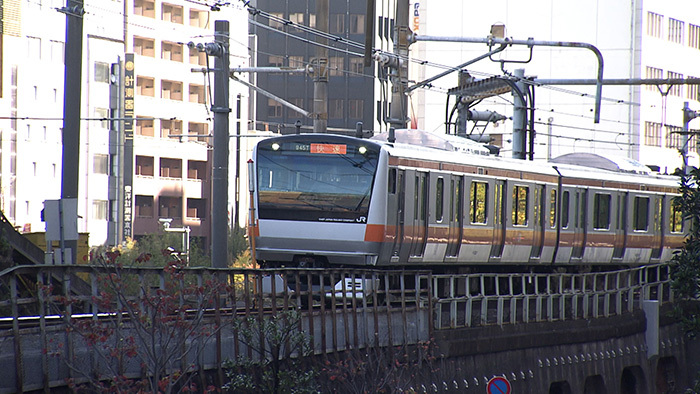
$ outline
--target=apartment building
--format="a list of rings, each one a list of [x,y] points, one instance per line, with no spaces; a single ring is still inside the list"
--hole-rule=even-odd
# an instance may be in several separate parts
[[[386,129],[388,116],[387,77],[379,78],[378,66],[374,61],[370,67],[364,67],[363,50],[365,39],[366,3],[348,0],[328,0],[327,30],[330,37],[325,44],[320,33],[320,25],[316,2],[311,0],[257,0],[254,5],[264,13],[251,16],[250,33],[255,36],[254,53],[256,64],[261,67],[313,68],[317,73],[261,73],[254,77],[257,86],[288,102],[314,114],[315,81],[319,78],[319,72],[327,81],[327,113],[323,115],[316,114],[308,117],[272,97],[257,93],[254,104],[257,130],[267,130],[284,133],[296,133],[296,121],[301,122],[302,132],[312,132],[314,116],[326,117],[329,133],[354,134],[357,122],[362,122],[365,130],[381,131]],[[395,0],[378,3],[376,13],[375,47],[393,52],[390,29],[393,24]],[[328,48],[326,65],[318,64],[319,48]],[[308,27],[316,32],[311,32],[301,27]]]
[[[172,228],[188,228],[193,241],[208,249],[211,211],[211,137],[213,118],[210,109],[214,88],[212,75],[201,70],[214,66],[214,60],[186,44],[214,42],[214,20],[228,20],[230,24],[230,59],[232,67],[248,63],[246,19],[248,15],[240,5],[221,6],[216,12],[204,4],[182,0],[126,0],[100,1],[86,0],[84,4],[81,121],[79,169],[78,230],[89,234],[89,245],[114,245],[123,242],[130,226],[133,238],[161,230],[166,218]],[[41,215],[44,200],[60,198],[61,192],[61,141],[65,34],[66,16],[59,10],[65,5],[63,0],[20,0],[3,3],[4,16],[14,23],[3,31],[2,65],[2,107],[0,165],[2,196],[0,207],[16,227],[27,232],[44,231]],[[128,118],[124,123],[125,96],[130,101],[126,106],[133,109],[133,153],[124,152],[124,131],[129,128]],[[247,129],[246,110],[233,110],[229,126],[234,129],[238,123]],[[247,89],[231,84],[230,102],[235,105],[238,96],[247,98]],[[124,163],[132,162],[133,173],[124,174]],[[114,97],[114,84],[118,84],[119,99]],[[230,180],[231,197],[236,185]],[[236,142],[233,138],[229,145],[235,149]],[[236,168],[233,159],[228,167]],[[131,186],[127,195],[124,186]]]

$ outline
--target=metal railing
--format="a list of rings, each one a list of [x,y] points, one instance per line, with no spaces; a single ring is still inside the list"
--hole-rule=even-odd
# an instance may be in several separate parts
[[[633,269],[607,272],[572,274],[489,274],[433,275],[434,329],[449,329],[493,325],[609,317],[641,308],[641,300],[657,300],[662,303],[674,301],[670,283],[670,267],[666,265],[653,265]]]
[[[307,338],[305,354],[322,354],[378,346],[395,346],[413,344],[430,339],[432,323],[431,280],[430,273],[417,271],[393,271],[294,269],[271,270],[184,268],[173,266],[166,268],[69,265],[17,266],[0,273],[0,347],[9,350],[0,354],[0,364],[14,367],[0,370],[0,392],[20,392],[64,385],[67,378],[81,380],[76,371],[93,371],[93,375],[105,374],[105,368],[123,371],[124,376],[137,377],[144,373],[138,363],[124,361],[124,365],[112,365],[99,357],[100,349],[90,342],[97,334],[110,333],[99,346],[110,345],[110,353],[119,348],[118,338],[132,338],[141,349],[147,347],[144,341],[156,342],[166,336],[181,339],[167,346],[157,344],[158,351],[181,363],[191,363],[196,370],[218,369],[228,359],[268,357],[264,354],[271,345],[263,333],[265,321],[278,325],[277,329],[295,331]],[[76,293],[72,283],[76,277],[89,284],[89,292]],[[285,343],[286,355],[299,355],[299,350]],[[163,323],[156,331],[154,321]]]

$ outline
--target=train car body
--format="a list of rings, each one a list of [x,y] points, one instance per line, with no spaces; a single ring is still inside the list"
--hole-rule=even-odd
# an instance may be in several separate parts
[[[475,145],[430,141],[432,136],[413,131],[397,131],[398,141],[393,143],[325,134],[306,134],[271,138],[261,141],[254,152],[255,174],[255,233],[256,259],[264,266],[326,267],[339,266],[400,268],[412,266],[460,269],[471,266],[594,265],[638,265],[669,260],[674,249],[681,247],[684,239],[682,216],[671,204],[678,188],[678,178],[622,168],[605,169],[599,156],[574,155],[558,162],[533,162],[496,157]],[[418,145],[399,142],[412,138]]]

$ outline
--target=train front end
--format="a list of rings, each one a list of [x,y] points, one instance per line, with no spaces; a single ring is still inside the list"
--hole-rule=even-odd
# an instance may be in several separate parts
[[[364,266],[376,264],[379,247],[379,242],[367,242],[367,237],[372,227],[370,215],[378,210],[373,204],[372,194],[375,184],[380,159],[381,145],[371,141],[340,136],[321,134],[304,134],[269,138],[258,143],[253,156],[255,167],[255,191],[254,195],[256,226],[255,248],[257,261],[264,267],[299,267]]]

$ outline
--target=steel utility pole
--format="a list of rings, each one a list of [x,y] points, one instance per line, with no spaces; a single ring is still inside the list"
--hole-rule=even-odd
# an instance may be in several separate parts
[[[408,26],[409,14],[409,0],[399,0],[396,4],[396,13],[395,26],[393,34],[394,48],[394,52],[396,63],[392,70],[391,78],[392,86],[392,97],[390,105],[390,112],[389,121],[390,127],[397,129],[401,129],[405,128],[408,121],[408,100],[406,95],[406,91],[408,83],[408,65],[409,49],[411,33]]]
[[[211,225],[211,267],[216,268],[224,268],[228,266],[227,234],[228,226],[227,220],[228,204],[228,177],[229,147],[229,114],[231,110],[229,106],[229,21],[216,20],[215,25],[215,42],[206,44],[205,48],[207,55],[215,56],[214,101],[211,109],[214,114],[213,151]]]
[[[327,132],[328,109],[328,100],[327,89],[328,83],[328,51],[327,47],[328,41],[325,37],[318,37],[316,41],[323,45],[318,45],[316,51],[317,57],[314,66],[314,103],[313,110],[314,114],[313,129],[314,133],[323,133]],[[329,33],[329,0],[316,0],[316,28],[325,33]]]
[[[83,20],[84,11],[83,0],[75,0],[70,3],[71,5],[60,9],[66,16],[66,31],[64,81],[64,98],[63,107],[64,114],[62,138],[62,164],[61,199],[77,199],[79,187],[80,125],[82,66]],[[70,250],[70,261],[64,261],[61,255],[61,262],[75,264],[77,255],[77,239],[61,239],[62,254],[64,247]],[[77,204],[75,212],[63,212],[64,217],[77,220]]]
[[[525,69],[516,69],[514,75],[517,79],[516,85],[517,91],[513,91],[514,102],[513,119],[513,133],[512,156],[514,158],[524,160],[526,157],[526,133],[527,127],[526,122],[527,116],[526,112],[527,108],[523,93],[526,88],[524,81],[523,83]]]
[[[683,109],[683,117],[682,138],[682,142],[681,153],[683,160],[683,170],[685,174],[689,174],[688,167],[688,145],[691,137],[691,133],[689,127],[689,122],[699,116],[700,116],[700,112],[693,111],[689,107],[689,103],[685,101]]]

